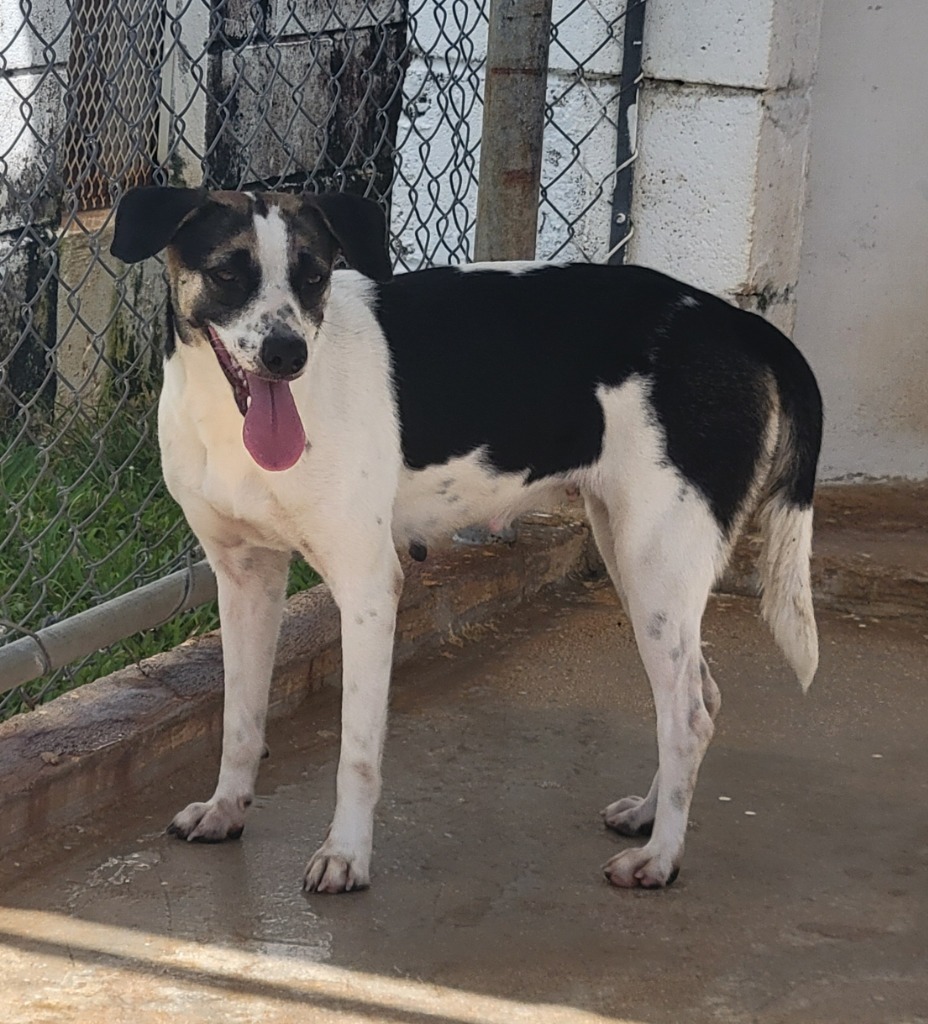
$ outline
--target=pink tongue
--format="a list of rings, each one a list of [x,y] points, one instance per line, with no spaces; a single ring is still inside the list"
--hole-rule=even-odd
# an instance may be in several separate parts
[[[305,448],[305,433],[288,383],[283,381],[270,382],[246,372],[251,398],[251,402],[244,419],[243,440],[246,448],[260,467],[270,471],[281,471],[291,468],[299,459]]]

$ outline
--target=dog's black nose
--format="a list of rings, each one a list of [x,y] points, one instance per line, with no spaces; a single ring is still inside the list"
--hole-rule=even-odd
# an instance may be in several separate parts
[[[260,359],[267,371],[275,376],[288,377],[301,371],[306,364],[308,352],[305,340],[299,335],[287,329],[278,329],[266,337],[260,349]]]

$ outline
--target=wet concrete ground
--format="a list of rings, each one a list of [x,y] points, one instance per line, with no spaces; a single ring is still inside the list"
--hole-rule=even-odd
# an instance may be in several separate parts
[[[336,758],[337,694],[316,696],[291,720],[275,727],[243,841],[219,846],[188,845],[161,834],[176,809],[211,792],[217,765],[206,762],[105,821],[62,835],[59,852],[45,867],[2,865],[0,1020],[10,1024],[209,1022],[583,1022],[623,1020],[659,1024],[719,1021],[909,1024],[928,1020],[928,631],[924,622],[820,614],[823,666],[809,695],[803,698],[747,600],[715,599],[706,620],[707,653],[724,698],[719,726],[700,778],[683,870],[672,889],[655,893],[612,890],[601,879],[598,866],[628,841],[601,828],[598,811],[618,796],[647,789],[654,761],[653,711],[629,632],[608,589],[577,584],[397,675],[371,891],[345,897],[305,896],[299,891],[304,862],[321,839],[331,812]]]

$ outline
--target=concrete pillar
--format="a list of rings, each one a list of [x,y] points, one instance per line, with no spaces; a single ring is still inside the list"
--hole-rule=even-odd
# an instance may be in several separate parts
[[[630,261],[655,267],[761,313],[789,333],[793,329],[810,132],[809,93],[817,53],[822,0],[648,0],[644,37],[644,80],[638,118],[638,155],[632,208],[636,233],[630,244]]]
[[[115,223],[110,210],[82,212],[79,223],[61,232],[58,238],[58,287],[56,369],[57,384],[56,401],[60,408],[77,403],[91,408],[100,401],[115,375],[124,375],[134,388],[156,394],[160,380],[160,364],[167,326],[167,288],[161,265],[152,260],[126,267],[109,254]]]

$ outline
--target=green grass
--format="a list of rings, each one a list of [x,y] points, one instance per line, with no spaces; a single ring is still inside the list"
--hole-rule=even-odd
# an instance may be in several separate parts
[[[33,631],[160,577],[200,557],[180,511],[162,484],[152,410],[135,403],[97,424],[78,414],[68,423],[56,423],[56,436],[45,446],[21,439],[0,444],[0,507],[5,513],[5,527],[0,534],[0,614],[7,628],[3,640],[17,639],[24,629]],[[94,654],[81,663],[0,697],[0,719],[114,670],[171,647],[219,624],[214,601]],[[291,570],[290,593],[314,584],[318,578],[301,562]]]

